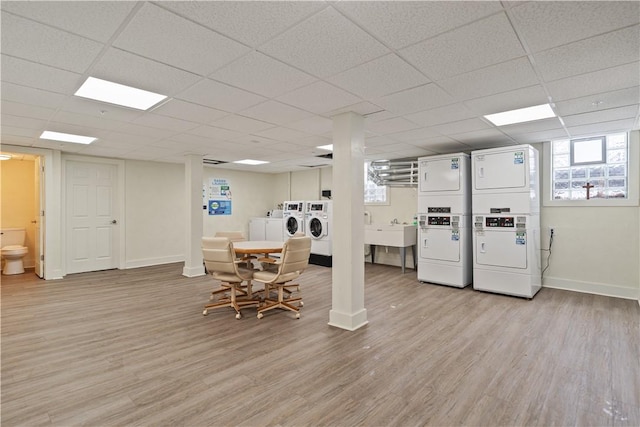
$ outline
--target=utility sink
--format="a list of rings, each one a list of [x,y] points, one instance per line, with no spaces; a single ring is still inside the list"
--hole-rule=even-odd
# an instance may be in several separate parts
[[[366,224],[364,232],[364,244],[398,247],[406,247],[416,245],[417,241],[417,225],[393,224]]]

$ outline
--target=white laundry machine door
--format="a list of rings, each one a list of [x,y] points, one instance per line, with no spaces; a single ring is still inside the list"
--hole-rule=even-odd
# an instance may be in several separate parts
[[[475,245],[476,263],[479,266],[498,267],[516,269],[527,269],[527,232],[524,230],[486,230],[476,233]]]
[[[284,232],[287,237],[291,237],[297,232],[302,232],[303,230],[300,220],[296,216],[290,215],[284,219]]]
[[[453,230],[449,227],[444,228],[433,228],[421,229],[420,234],[420,260],[435,260],[456,262],[460,261],[460,234],[459,230]]]
[[[328,228],[326,221],[318,217],[312,216],[307,223],[307,233],[311,238],[316,240],[321,239],[327,236]]]

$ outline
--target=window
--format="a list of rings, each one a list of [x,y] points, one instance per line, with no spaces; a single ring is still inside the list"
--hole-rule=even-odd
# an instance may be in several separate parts
[[[551,195],[554,200],[626,199],[629,195],[629,166],[628,162],[629,154],[629,148],[627,134],[622,133],[589,138],[569,140],[557,140],[551,142],[551,153],[552,177]]]
[[[364,169],[364,200],[365,204],[380,204],[385,205],[389,204],[388,190],[388,186],[381,186],[376,184],[370,171],[370,162],[366,162]]]

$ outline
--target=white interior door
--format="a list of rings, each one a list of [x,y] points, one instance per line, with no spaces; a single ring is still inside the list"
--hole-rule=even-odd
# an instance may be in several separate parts
[[[118,218],[116,218],[118,198],[116,193],[118,188],[117,181],[118,174],[117,166],[113,164],[66,161],[66,217],[67,221],[66,232],[66,267],[67,273],[74,273],[118,268]]]
[[[44,162],[43,157],[36,156],[34,172],[35,187],[34,206],[34,228],[35,236],[34,240],[35,244],[34,250],[35,274],[42,279],[44,276],[44,260],[43,256],[44,238],[43,209],[44,211],[44,168],[43,170]]]

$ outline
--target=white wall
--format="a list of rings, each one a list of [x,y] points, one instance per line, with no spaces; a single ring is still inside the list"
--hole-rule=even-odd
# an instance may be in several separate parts
[[[285,199],[281,199],[283,188],[283,177],[275,174],[256,173],[241,171],[236,171],[212,167],[205,167],[203,171],[203,179],[207,184],[212,178],[227,179],[232,193],[232,214],[210,216],[208,212],[203,210],[203,235],[212,236],[218,231],[242,231],[248,237],[248,228],[249,220],[253,217],[265,217],[268,211],[277,208],[277,204],[282,203]]]
[[[184,165],[178,164],[126,160],[125,168],[125,260],[127,268],[183,261],[186,243],[184,222],[186,217],[184,186]]]
[[[573,207],[543,206],[541,210],[542,247],[548,247],[549,238],[547,232],[549,227],[554,226],[554,239],[549,267],[543,277],[543,286],[635,299],[640,299],[640,271],[638,267],[640,263],[640,207],[636,206],[627,207],[593,207],[577,206]],[[640,163],[638,131],[634,131],[629,144],[635,144],[635,156],[629,160],[637,168]],[[550,177],[542,175],[542,186],[549,185]],[[536,146],[541,154],[541,162],[545,161],[542,155],[542,147],[540,143]],[[543,251],[543,269],[546,264],[546,253]]]

